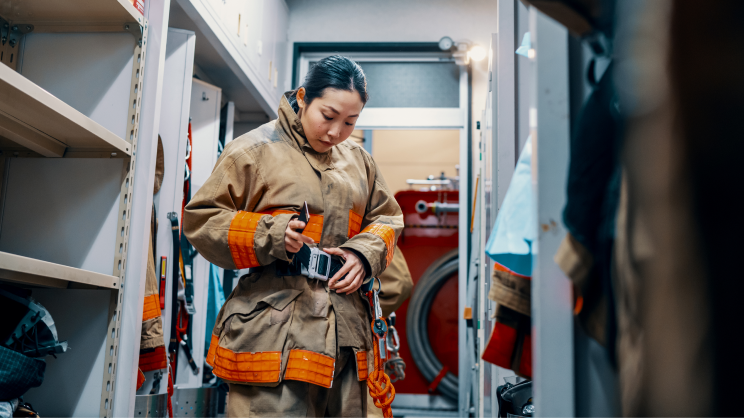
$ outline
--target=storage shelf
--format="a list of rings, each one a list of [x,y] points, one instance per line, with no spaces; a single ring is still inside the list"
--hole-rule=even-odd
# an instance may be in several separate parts
[[[0,148],[12,150],[14,144],[45,157],[62,157],[71,152],[79,155],[89,153],[94,157],[121,157],[121,154],[131,155],[131,147],[130,143],[100,125],[5,65],[0,65]]]
[[[55,288],[67,288],[72,283],[110,289],[118,289],[119,277],[89,271],[8,253],[0,251],[0,280],[36,286]]]
[[[122,30],[125,24],[135,22],[142,25],[144,19],[142,14],[127,0],[22,0],[10,2],[8,6],[0,5],[0,16],[17,24],[34,24],[34,32],[73,32]]]

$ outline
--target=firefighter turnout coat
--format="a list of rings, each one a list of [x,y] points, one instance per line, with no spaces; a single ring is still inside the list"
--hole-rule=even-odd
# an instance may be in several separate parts
[[[315,152],[305,138],[300,121],[284,95],[281,101],[278,118],[238,138],[227,145],[208,180],[196,193],[186,208],[183,221],[186,237],[207,260],[225,269],[256,268],[240,280],[218,315],[207,357],[215,375],[230,383],[276,387],[283,380],[297,380],[327,388],[332,386],[334,365],[341,348],[351,348],[356,358],[358,380],[366,379],[371,361],[372,338],[370,327],[371,313],[368,300],[358,291],[346,296],[328,289],[327,282],[311,280],[303,276],[276,276],[275,265],[279,260],[290,261],[293,255],[285,251],[284,236],[288,223],[307,201],[311,215],[304,232],[321,248],[339,247],[353,250],[367,261],[372,276],[379,276],[392,261],[397,239],[403,228],[402,212],[369,154],[352,141],[345,141],[325,153]]]

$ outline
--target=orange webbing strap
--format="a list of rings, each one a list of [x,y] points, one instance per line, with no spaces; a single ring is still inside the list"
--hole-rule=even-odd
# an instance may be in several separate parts
[[[174,387],[173,374],[171,371],[171,367],[169,366],[168,380],[167,391],[167,400],[168,418],[174,418],[173,411],[172,401],[172,397],[174,393]]]
[[[392,410],[390,406],[395,397],[395,390],[388,375],[384,371],[384,365],[381,356],[379,343],[381,338],[385,342],[385,334],[381,337],[374,332],[374,319],[371,324],[372,331],[375,339],[375,343],[373,343],[374,361],[374,370],[367,379],[367,384],[370,394],[374,401],[376,407],[382,409],[384,418],[393,418]],[[370,300],[370,304],[374,307],[373,297],[372,296],[373,292],[366,293]]]

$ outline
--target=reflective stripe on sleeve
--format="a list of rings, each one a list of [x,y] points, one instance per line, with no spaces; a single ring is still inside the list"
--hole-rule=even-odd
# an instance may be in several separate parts
[[[258,223],[265,214],[239,211],[232,220],[228,234],[228,243],[232,257],[237,269],[241,269],[260,266],[255,253],[254,242],[254,237]]]
[[[395,233],[393,229],[389,226],[382,224],[377,223],[373,223],[364,229],[361,233],[369,233],[378,236],[383,239],[387,249],[386,258],[386,267],[389,266],[392,260],[395,248],[394,244],[395,242]]]

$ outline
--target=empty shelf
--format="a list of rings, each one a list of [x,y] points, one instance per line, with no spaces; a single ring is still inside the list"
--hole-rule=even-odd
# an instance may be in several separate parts
[[[0,280],[44,287],[59,288],[67,288],[72,283],[87,285],[101,288],[118,289],[119,277],[89,271],[3,252],[0,252]]]
[[[34,31],[44,32],[53,31],[79,32],[90,31],[122,30],[124,24],[135,22],[141,25],[144,19],[142,14],[132,4],[129,0],[18,0],[9,2],[7,6],[0,6],[0,16],[18,24],[31,24],[35,26]]]
[[[66,151],[85,152],[99,152],[101,156],[114,156],[131,155],[130,143],[100,125],[5,65],[0,65],[0,136],[45,157],[63,157]]]

